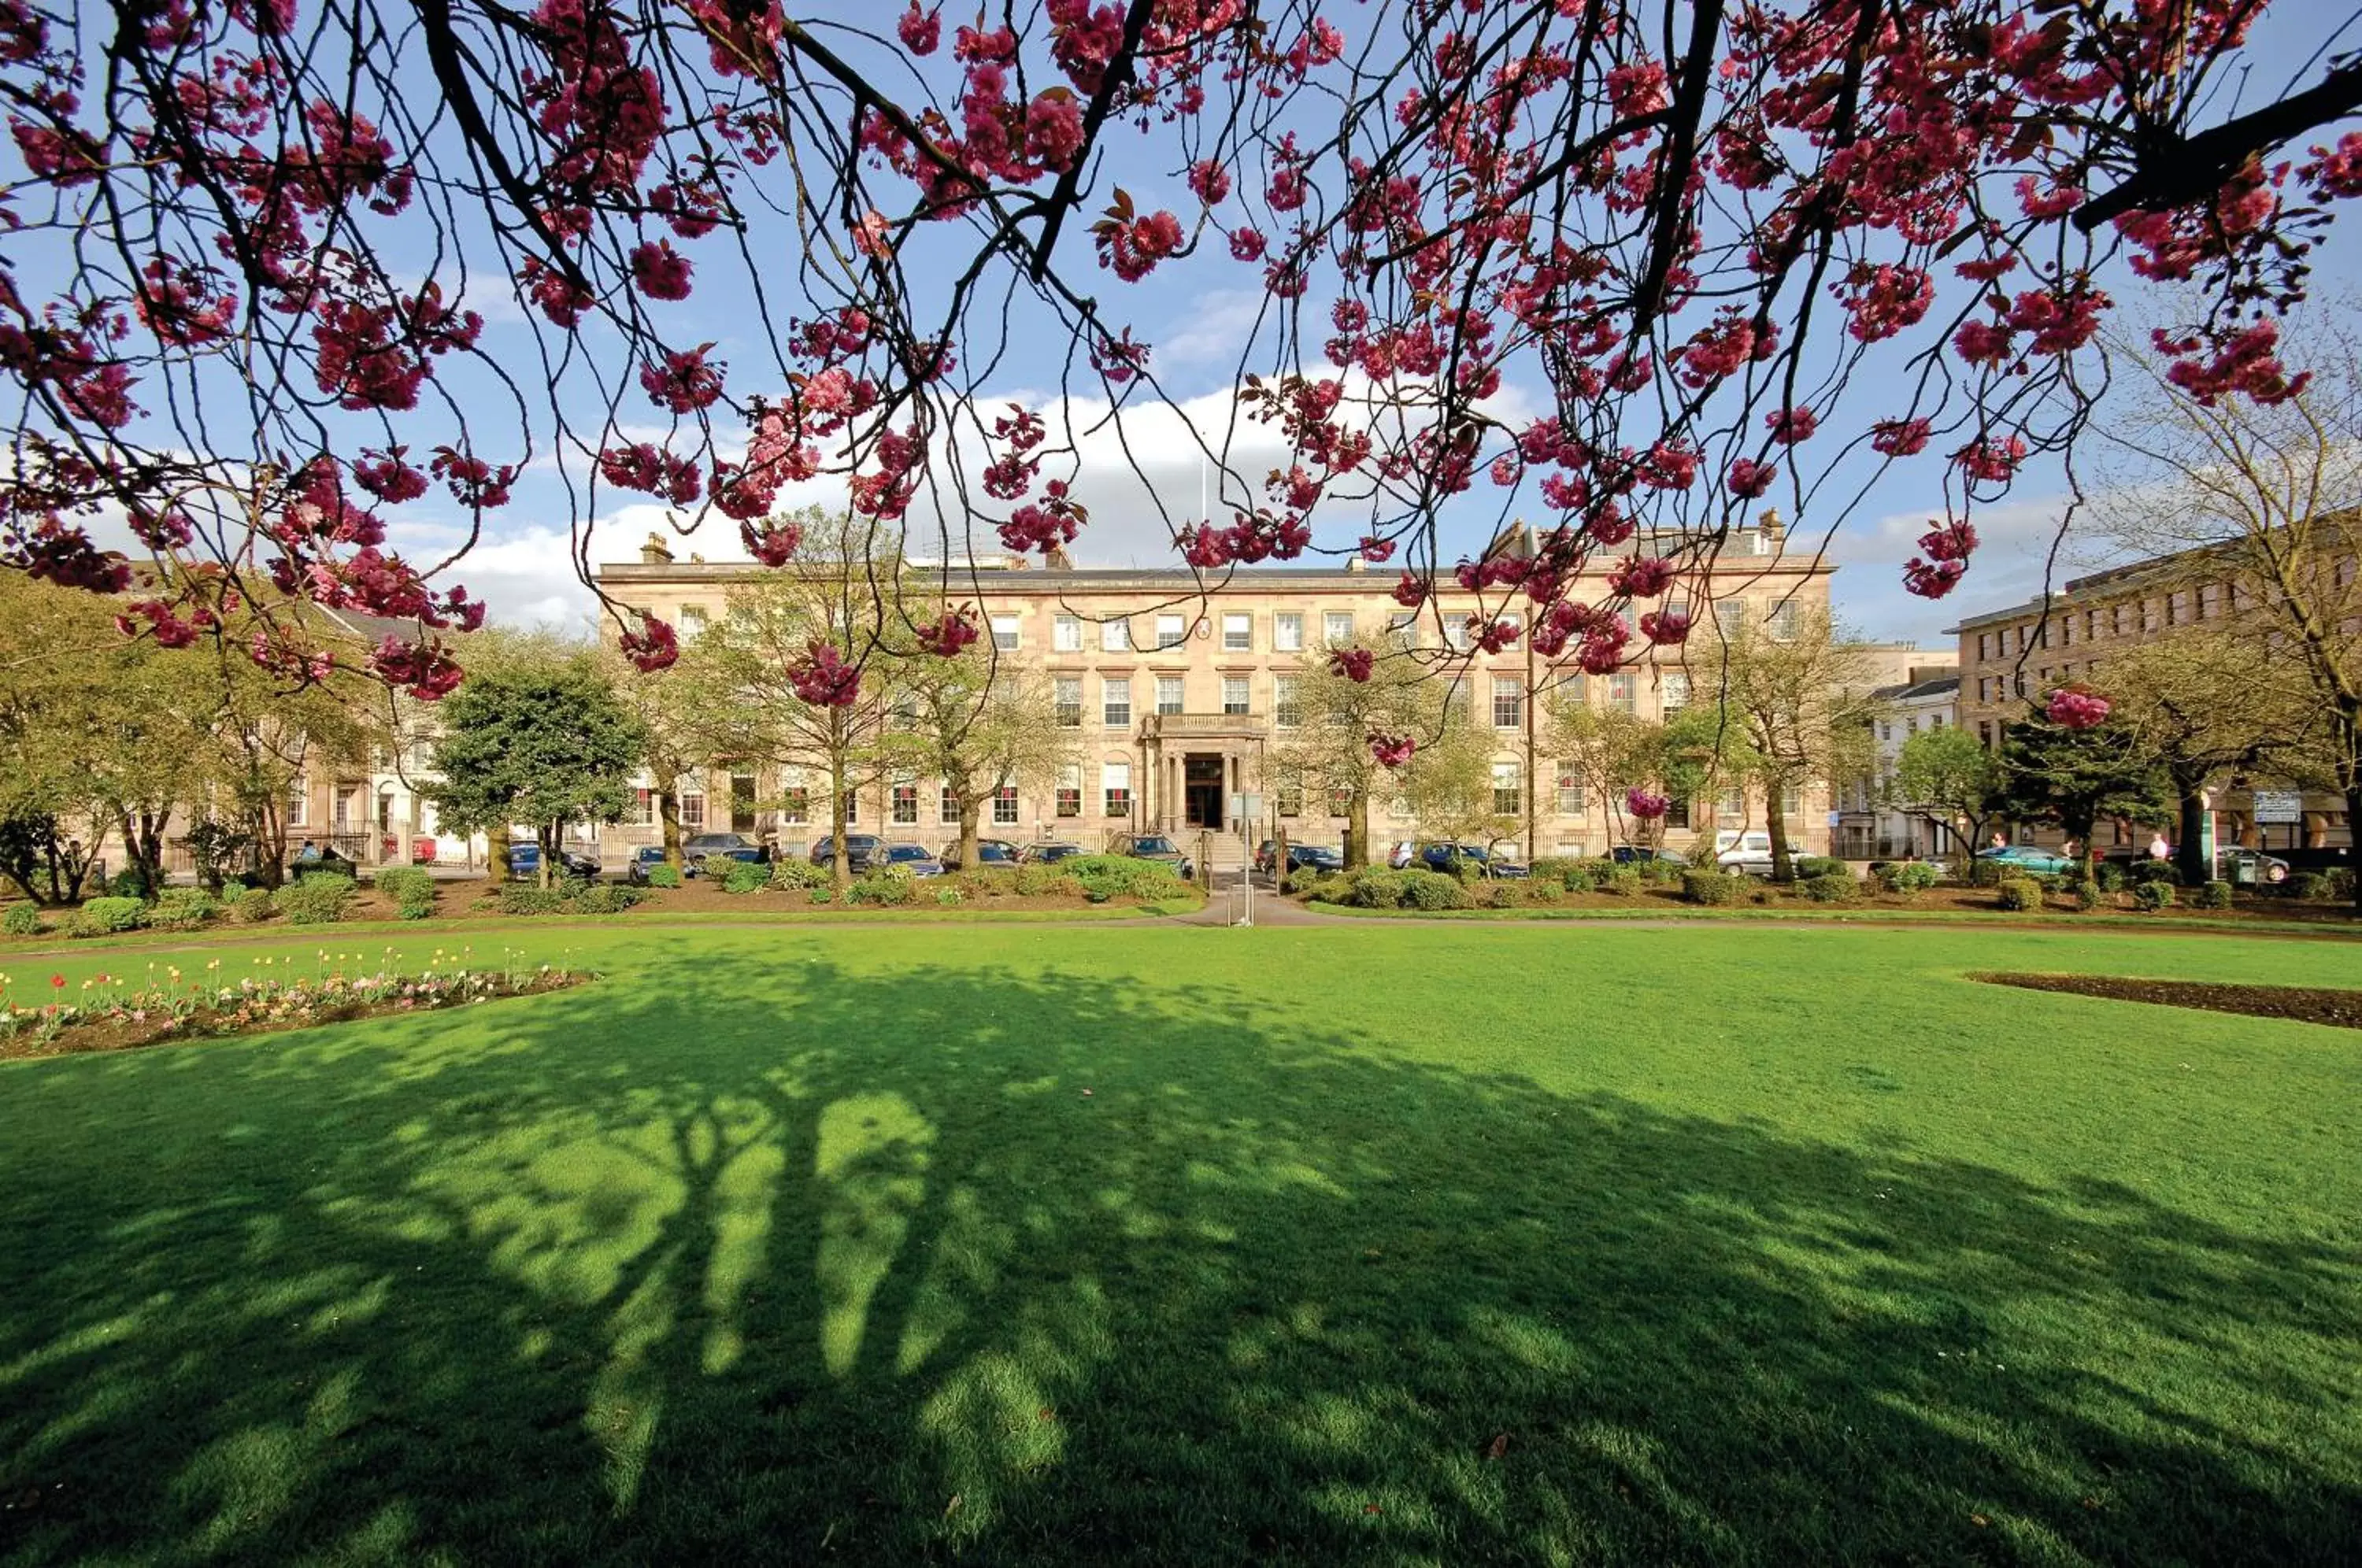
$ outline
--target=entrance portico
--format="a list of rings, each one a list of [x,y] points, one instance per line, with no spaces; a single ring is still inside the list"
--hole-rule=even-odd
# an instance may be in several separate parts
[[[1153,785],[1153,816],[1158,830],[1170,834],[1201,831],[1235,834],[1242,826],[1231,813],[1233,798],[1254,788],[1265,735],[1263,721],[1253,715],[1207,714],[1150,714],[1144,724],[1143,748]]]

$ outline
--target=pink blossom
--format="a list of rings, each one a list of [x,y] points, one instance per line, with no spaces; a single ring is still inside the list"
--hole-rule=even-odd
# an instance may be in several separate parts
[[[641,629],[636,632],[624,632],[620,638],[621,652],[643,673],[652,673],[668,668],[677,661],[679,652],[677,633],[668,623],[650,613],[643,613]]]
[[[741,539],[751,557],[765,566],[776,569],[786,566],[792,558],[800,542],[800,525],[791,521],[772,521],[759,524],[750,520],[740,522]]]
[[[2050,694],[2045,712],[2051,723],[2070,730],[2083,730],[2095,727],[2106,722],[2112,710],[2112,703],[2108,699],[2081,688],[2062,687]]]
[[[668,301],[684,300],[690,296],[691,263],[674,250],[668,239],[637,245],[629,255],[631,267],[638,290],[648,298]]]
[[[1642,787],[1635,786],[1627,790],[1625,800],[1627,810],[1633,816],[1643,821],[1653,821],[1666,815],[1670,806],[1670,801],[1665,795],[1651,791]]]
[[[1330,665],[1333,673],[1358,683],[1366,682],[1372,675],[1374,655],[1370,649],[1358,647],[1333,649],[1330,657]]]
[[[935,52],[940,41],[940,7],[923,10],[917,0],[911,0],[910,6],[898,21],[898,33],[902,42],[914,55],[924,57]]]
[[[1411,736],[1372,733],[1367,738],[1374,757],[1382,766],[1390,769],[1397,769],[1408,764],[1416,751],[1416,740]]]

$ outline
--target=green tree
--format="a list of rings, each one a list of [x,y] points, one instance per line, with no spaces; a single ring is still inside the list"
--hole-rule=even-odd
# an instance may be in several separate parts
[[[1308,799],[1341,796],[1347,823],[1342,848],[1345,867],[1352,870],[1370,863],[1372,802],[1396,787],[1392,770],[1375,758],[1372,736],[1432,737],[1440,722],[1439,687],[1414,654],[1402,648],[1383,652],[1322,645],[1308,650],[1296,687],[1297,724],[1278,732],[1264,760],[1266,780],[1276,790],[1297,791]],[[1368,680],[1357,681],[1333,667],[1332,655],[1366,653],[1373,658]]]
[[[1059,768],[1075,758],[1076,746],[1057,726],[1054,690],[1048,676],[998,659],[988,639],[952,657],[921,655],[899,677],[900,694],[889,730],[889,745],[914,773],[941,778],[959,812],[958,859],[962,866],[976,866],[981,811],[993,790],[1001,786],[1053,787]]]
[[[1429,738],[1423,740],[1396,779],[1397,792],[1424,836],[1452,843],[1474,843],[1490,851],[1496,843],[1518,835],[1522,815],[1516,807],[1503,812],[1496,798],[1494,773],[1496,738],[1489,729],[1476,724],[1456,705],[1429,721]]]
[[[540,880],[549,886],[557,865],[564,829],[574,822],[618,822],[632,801],[626,779],[646,752],[646,732],[616,698],[597,657],[586,648],[565,653],[531,646],[520,650],[485,649],[466,684],[441,703],[442,733],[433,749],[439,778],[423,786],[447,828],[461,833],[483,832],[495,842],[494,875],[505,871],[507,831],[511,823],[530,823],[540,845]]]
[[[1740,731],[1752,775],[1764,798],[1775,881],[1793,878],[1793,852],[1782,803],[1790,793],[1861,774],[1873,746],[1871,725],[1882,706],[1870,693],[1876,675],[1865,647],[1840,637],[1827,611],[1816,608],[1797,617],[1783,635],[1771,623],[1743,622],[1713,646],[1693,651],[1712,664],[1707,690]]]
[[[2000,755],[1955,724],[1920,732],[1905,741],[1897,757],[1888,795],[1890,803],[1964,841],[1969,852],[1968,867],[1972,876],[1979,868],[1972,853],[1983,843],[1988,825],[2007,812],[2003,767]]]
[[[2093,831],[2099,821],[2122,818],[2147,823],[2165,821],[2174,813],[2173,791],[2153,749],[2127,726],[2111,723],[2077,730],[2037,718],[2007,725],[2002,752],[2003,811],[2010,818],[2054,823],[2080,844],[2087,874],[2094,859]]]

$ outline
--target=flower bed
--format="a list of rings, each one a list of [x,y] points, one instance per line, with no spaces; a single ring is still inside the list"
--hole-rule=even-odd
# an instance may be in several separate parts
[[[469,951],[447,955],[439,950],[422,971],[408,973],[365,962],[365,955],[321,952],[311,974],[301,974],[299,960],[249,959],[250,973],[230,982],[218,957],[191,974],[175,966],[150,966],[141,979],[103,973],[72,988],[62,975],[50,974],[31,998],[13,977],[0,975],[0,1060],[125,1049],[186,1040],[229,1037],[322,1025],[393,1013],[434,1010],[564,989],[593,977],[561,965],[530,964],[515,950],[503,950],[499,964],[477,964]]]

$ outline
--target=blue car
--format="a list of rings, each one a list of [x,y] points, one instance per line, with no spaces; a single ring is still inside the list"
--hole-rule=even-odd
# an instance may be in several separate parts
[[[1979,862],[2003,871],[2016,870],[2034,875],[2052,875],[2063,873],[2080,864],[2078,860],[2060,853],[2031,845],[2011,845],[1979,851],[1976,857]]]
[[[1470,862],[1482,868],[1485,876],[1499,878],[1520,878],[1529,876],[1529,868],[1523,865],[1496,858],[1483,846],[1471,844],[1437,843],[1421,846],[1418,856],[1428,868],[1440,872],[1451,873],[1455,860]]]
[[[921,845],[911,843],[893,843],[885,845],[869,858],[868,865],[871,869],[899,870],[915,878],[939,877],[944,874],[945,867],[934,855]]]
[[[634,885],[646,886],[650,870],[666,863],[666,852],[662,845],[647,845],[637,848],[626,867],[626,879]]]
[[[537,880],[540,869],[540,845],[536,843],[513,843],[509,847],[510,877],[516,880]],[[594,879],[600,875],[602,867],[597,856],[562,849],[559,853],[560,874],[564,876]]]

